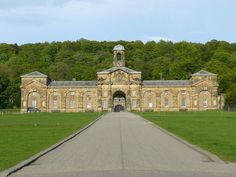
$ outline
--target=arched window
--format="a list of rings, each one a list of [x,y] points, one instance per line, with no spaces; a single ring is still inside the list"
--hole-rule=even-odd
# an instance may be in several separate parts
[[[186,98],[184,96],[181,101],[181,106],[182,108],[186,108]]]
[[[120,61],[122,59],[121,54],[122,53],[117,53],[117,60]]]
[[[92,109],[92,96],[90,95],[87,96],[87,101],[86,108],[88,109]]]
[[[75,108],[75,92],[74,91],[70,91],[68,94],[66,99],[68,100],[67,103],[69,105],[66,107],[72,109]]]
[[[165,107],[169,107],[169,100],[166,96],[164,100],[164,105]]]
[[[31,92],[28,96],[28,107],[39,108],[41,107],[41,103],[40,105],[41,102],[39,93],[35,91]]]
[[[54,110],[58,110],[58,93],[55,93],[54,91],[53,100],[53,108]]]
[[[53,109],[56,110],[58,109],[58,102],[57,98],[54,98],[53,103]]]
[[[72,110],[75,106],[74,95],[71,95],[70,98],[70,107]]]
[[[37,107],[37,101],[38,100],[34,99],[32,101],[32,107],[35,108]]]
[[[148,108],[152,108],[153,106],[152,98],[148,98],[147,102]]]
[[[203,99],[203,107],[206,107],[204,108],[208,107],[208,100],[207,99]]]
[[[207,108],[211,107],[211,95],[208,91],[204,91],[200,93],[199,96],[199,103],[201,108]]]
[[[50,96],[50,107],[51,111],[59,111],[61,108],[61,97],[60,93],[56,92],[53,92]]]

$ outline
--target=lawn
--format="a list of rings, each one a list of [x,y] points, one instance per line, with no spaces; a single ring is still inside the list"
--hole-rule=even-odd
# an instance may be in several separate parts
[[[0,115],[0,171],[1,171],[14,165],[25,159],[26,159],[39,152],[45,149],[63,139],[82,128],[94,120],[99,116],[99,113],[35,113],[29,114],[6,114]]]
[[[236,162],[236,112],[223,112],[213,111],[211,112],[161,112],[153,113],[155,112],[138,113],[142,116],[148,120],[153,122],[163,128],[190,142],[203,148],[217,155],[222,159],[228,161]]]

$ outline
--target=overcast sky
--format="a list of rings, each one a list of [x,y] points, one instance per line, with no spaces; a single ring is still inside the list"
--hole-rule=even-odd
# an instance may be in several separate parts
[[[15,43],[21,44],[28,43],[73,40],[84,38],[91,40],[140,40],[144,41],[157,40],[170,40],[175,42],[180,41],[205,42],[213,39],[224,40],[231,42],[236,42],[236,0],[0,0],[0,42]]]

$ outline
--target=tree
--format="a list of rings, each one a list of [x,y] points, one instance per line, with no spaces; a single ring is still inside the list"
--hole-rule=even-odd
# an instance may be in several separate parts
[[[177,43],[162,41],[158,42],[152,41],[145,43],[141,41],[109,41],[111,42],[104,41],[100,42],[96,41],[90,41],[85,39],[81,39],[77,41],[70,41],[45,43],[27,44],[22,45],[12,44],[0,44],[0,82],[1,88],[0,92],[1,102],[1,107],[10,107],[19,106],[20,99],[19,97],[20,75],[28,73],[37,70],[47,74],[53,80],[70,80],[75,77],[78,80],[96,80],[96,72],[112,67],[112,51],[114,46],[118,44],[124,45],[126,49],[125,58],[126,56],[126,66],[138,71],[142,71],[142,80],[159,79],[185,79],[189,79],[190,75],[202,69],[218,74],[218,80],[220,85],[219,89],[219,93],[232,94],[232,85],[236,83],[236,44],[231,44],[227,42],[214,40],[210,41],[205,44],[194,43],[182,41]]]
[[[48,68],[49,77],[53,80],[70,80],[72,79],[70,69],[70,67],[66,64],[62,62],[57,62],[59,63],[56,63],[52,65]]]
[[[235,84],[231,85],[231,86],[228,91],[226,95],[225,104],[230,107],[235,107],[236,105],[236,84]]]
[[[8,86],[9,82],[9,80],[5,77],[2,75],[0,75],[0,109],[6,108],[7,102],[7,97],[6,90]]]

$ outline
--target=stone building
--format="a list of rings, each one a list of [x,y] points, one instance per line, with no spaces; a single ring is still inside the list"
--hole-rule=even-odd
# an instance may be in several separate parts
[[[123,46],[118,45],[113,48],[114,55],[113,60],[113,67],[97,73],[97,81],[51,81],[48,76],[37,71],[21,76],[21,111],[24,112],[30,107],[36,107],[44,112],[51,112],[58,111],[62,112],[107,111],[118,111],[122,110],[129,111],[170,111],[193,110],[215,110],[219,108],[218,91],[217,75],[203,70],[193,74],[190,80],[142,80],[141,72],[125,67],[125,50]]]

